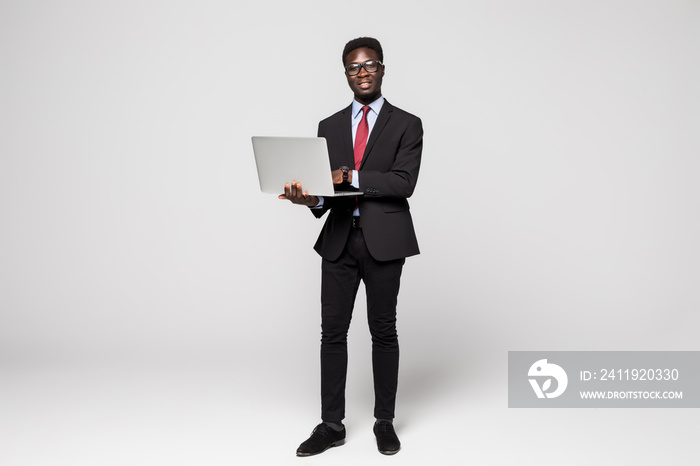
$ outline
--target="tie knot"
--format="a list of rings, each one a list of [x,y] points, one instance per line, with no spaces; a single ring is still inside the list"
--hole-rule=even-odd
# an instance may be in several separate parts
[[[363,115],[363,117],[366,117],[368,112],[371,108],[371,107],[366,105],[362,107]]]

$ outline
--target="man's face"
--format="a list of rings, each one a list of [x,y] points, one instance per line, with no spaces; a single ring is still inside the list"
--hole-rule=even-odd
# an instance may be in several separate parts
[[[384,73],[384,66],[382,65],[376,72],[372,73],[367,72],[364,68],[361,68],[358,74],[353,76],[346,75],[349,85],[354,94],[357,101],[365,105],[369,104],[381,96],[381,86]],[[354,50],[347,55],[345,65],[346,66],[352,63],[361,64],[367,61],[372,60],[378,61],[379,59],[377,52],[366,47],[362,47]]]

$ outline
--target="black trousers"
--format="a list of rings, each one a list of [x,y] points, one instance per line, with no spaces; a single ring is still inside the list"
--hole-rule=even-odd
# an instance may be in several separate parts
[[[372,342],[372,360],[375,398],[374,417],[382,419],[393,419],[398,379],[399,349],[396,327],[396,309],[402,269],[405,259],[389,261],[377,261],[371,257],[364,240],[361,229],[352,229],[345,250],[336,261],[322,261],[322,290],[321,295],[322,311],[321,366],[322,421],[340,423],[345,417],[345,389],[348,358],[347,351],[347,335],[352,315],[353,307],[360,281],[364,282],[367,295],[367,313]]]

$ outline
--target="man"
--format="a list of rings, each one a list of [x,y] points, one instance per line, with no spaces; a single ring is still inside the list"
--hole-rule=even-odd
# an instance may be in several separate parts
[[[372,357],[375,400],[374,415],[376,419],[374,430],[379,451],[384,454],[395,454],[401,446],[393,426],[398,374],[399,350],[396,329],[396,308],[401,272],[406,257],[418,254],[419,250],[407,200],[414,191],[420,167],[423,131],[420,119],[392,105],[382,97],[381,86],[385,71],[382,48],[376,39],[363,37],[347,42],[342,57],[347,81],[354,95],[354,102],[349,106],[319,123],[318,136],[327,140],[334,184],[352,186],[363,194],[358,196],[322,198],[305,193],[297,181],[285,185],[284,194],[278,197],[310,208],[316,218],[330,212],[314,248],[322,257],[322,314],[321,371],[322,421],[297,451],[298,456],[314,455],[345,442],[346,431],[342,421],[345,416],[345,393],[347,362],[347,334],[360,279],[365,283],[369,327],[372,338]]]

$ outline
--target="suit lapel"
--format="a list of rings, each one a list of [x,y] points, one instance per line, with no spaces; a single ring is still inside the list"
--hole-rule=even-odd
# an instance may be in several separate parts
[[[354,167],[354,151],[352,137],[352,103],[350,106],[343,110],[343,122],[341,131],[343,136],[343,142],[345,149],[345,154],[346,160],[345,165],[349,167]]]
[[[372,148],[379,137],[382,131],[390,119],[393,108],[389,102],[385,100],[369,137],[364,153],[360,168],[364,166],[368,158],[370,157]]]

